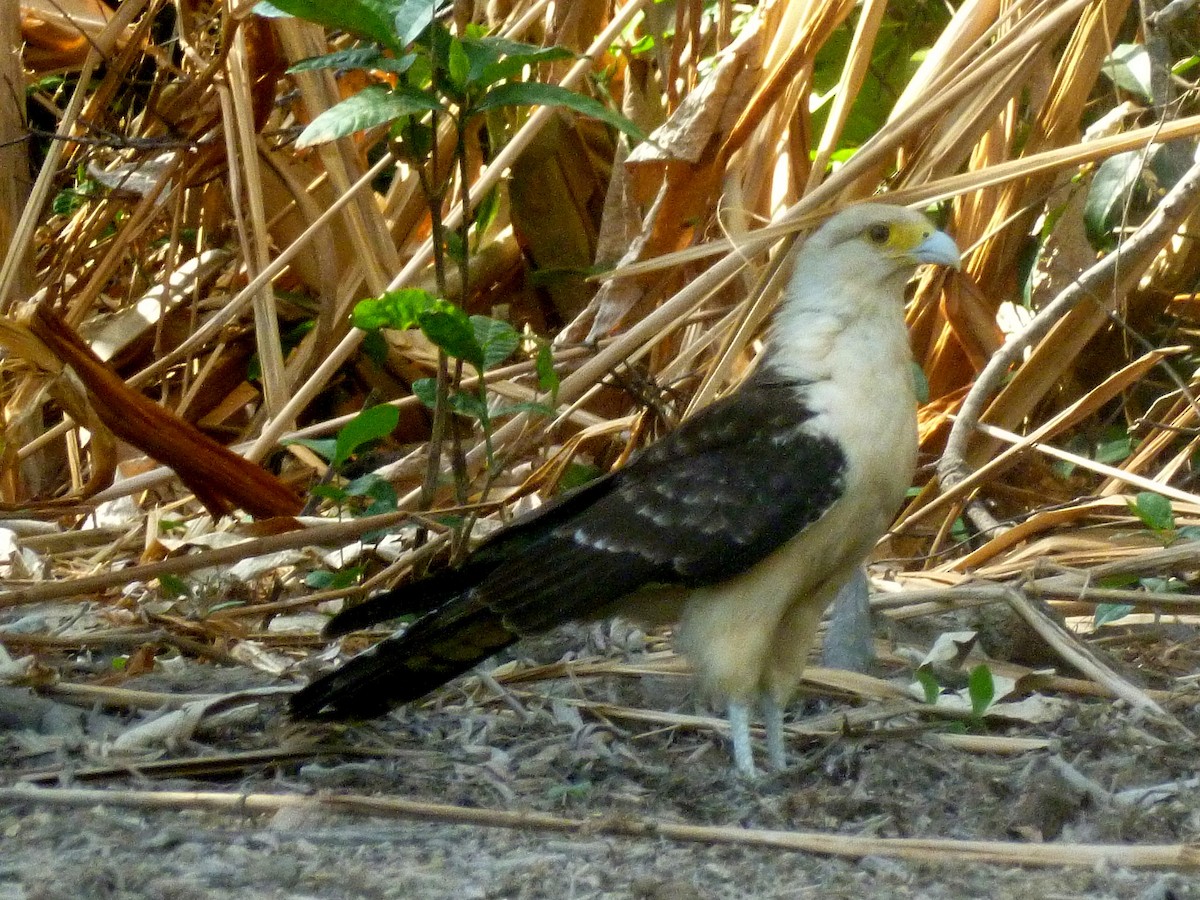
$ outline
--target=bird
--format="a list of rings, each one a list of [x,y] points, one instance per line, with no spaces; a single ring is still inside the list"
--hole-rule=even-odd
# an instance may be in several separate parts
[[[756,366],[737,388],[704,407],[614,471],[553,499],[489,536],[462,562],[343,610],[326,624],[329,639],[402,616],[418,616],[411,624],[291,695],[289,712],[297,719],[366,719],[423,696],[527,635],[541,633],[567,621],[595,621],[618,615],[644,624],[674,623],[674,643],[690,661],[705,694],[726,703],[735,772],[750,779],[757,777],[750,732],[751,710],[762,707],[769,768],[785,770],[784,709],[797,688],[825,607],[856,574],[893,519],[913,481],[917,456],[916,375],[904,319],[905,286],[920,264],[960,267],[960,249],[922,213],[879,201],[847,206],[827,219],[801,246]]]

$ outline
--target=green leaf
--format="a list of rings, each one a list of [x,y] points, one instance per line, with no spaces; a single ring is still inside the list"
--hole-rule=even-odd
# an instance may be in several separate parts
[[[1139,492],[1133,502],[1129,504],[1131,511],[1148,527],[1156,531],[1171,531],[1174,527],[1174,515],[1170,500],[1159,494],[1152,492]]]
[[[1106,624],[1117,621],[1129,614],[1135,608],[1130,604],[1098,604],[1094,614],[1094,627],[1098,628]]]
[[[355,514],[361,516],[371,516],[396,511],[398,507],[398,498],[394,486],[385,479],[374,473],[368,473],[351,481],[345,488],[347,495],[366,499],[370,502]]]
[[[655,40],[653,35],[647,34],[641,37],[638,41],[628,48],[627,52],[632,56],[636,56],[649,54],[655,48]]]
[[[933,673],[927,667],[921,667],[916,670],[915,675],[917,682],[921,685],[924,694],[926,704],[934,705],[939,697],[941,689]]]
[[[493,42],[485,38],[467,38],[462,41],[464,53],[468,60],[468,68],[464,80],[464,84],[468,84],[472,87],[487,86],[492,82],[483,82],[482,77],[487,68],[499,62],[503,53]]]
[[[404,330],[418,326],[421,314],[437,308],[439,302],[431,293],[420,289],[406,288],[388,292],[378,298],[364,299],[355,305],[352,315],[352,325],[366,331],[374,331],[383,328]]]
[[[921,61],[922,54],[936,39],[948,20],[944,9],[935,10],[927,3],[919,14],[911,15],[916,8],[906,4],[907,13],[887,17],[870,50],[870,63],[865,69],[862,84],[854,91],[848,117],[841,132],[838,148],[839,155],[862,145],[885,124],[895,102]],[[821,133],[825,127],[839,87],[847,56],[851,49],[854,29],[844,26],[835,30],[814,56],[811,76],[815,94],[828,99],[822,110],[813,110],[812,133]]]
[[[451,407],[456,413],[481,422],[488,422],[490,417],[486,403],[478,394],[462,391],[458,391],[449,395],[449,400]]]
[[[1115,245],[1114,231],[1122,226],[1134,226],[1142,222],[1164,194],[1175,185],[1191,165],[1193,149],[1188,140],[1177,140],[1151,146],[1146,152],[1131,151],[1113,156],[1100,165],[1092,179],[1084,211],[1086,229],[1089,240],[1097,248],[1108,249]]]
[[[1140,579],[1134,574],[1115,574],[1102,577],[1096,581],[1096,586],[1101,588],[1116,589],[1128,588],[1137,585]]]
[[[390,486],[387,481],[374,472],[370,472],[356,478],[347,483],[344,490],[347,495],[356,497],[369,496],[376,487],[381,484]]]
[[[1178,537],[1187,540],[1200,540],[1200,526],[1196,526],[1185,526],[1178,529]]]
[[[330,586],[334,578],[334,573],[327,570],[319,570],[308,573],[305,577],[304,582],[307,587],[317,590],[322,590]]]
[[[336,440],[332,438],[311,439],[307,438],[293,438],[282,441],[284,445],[294,444],[306,447],[328,462],[332,460],[336,452]]]
[[[554,85],[531,82],[504,83],[491,88],[474,107],[473,112],[479,112],[508,106],[563,106],[606,123],[639,141],[647,139],[645,133],[627,118],[594,99]]]
[[[971,531],[967,524],[966,519],[962,516],[957,516],[951,526],[951,537],[957,543],[961,544],[970,541],[973,536]]]
[[[318,590],[347,588],[356,585],[365,571],[365,566],[354,566],[335,572],[320,570],[309,573],[305,579],[306,586]]]
[[[178,576],[170,574],[165,574],[158,577],[160,593],[164,596],[172,599],[186,597],[190,595],[190,591],[187,582]]]
[[[322,499],[327,500],[339,505],[345,502],[348,496],[345,489],[336,484],[327,483],[323,484],[316,484],[310,490],[310,494],[315,497]]]
[[[466,247],[458,231],[449,231],[444,236],[444,244],[446,255],[451,259],[457,262],[463,261],[466,257]]]
[[[554,366],[553,350],[551,345],[547,342],[542,344],[539,349],[536,361],[536,371],[540,390],[549,394],[552,398],[556,398],[560,380]]]
[[[1146,577],[1139,579],[1140,586],[1146,590],[1158,593],[1185,593],[1188,589],[1188,585],[1176,577]]]
[[[424,33],[418,42],[419,46],[426,48],[423,57],[429,61],[431,76],[434,72],[438,73],[439,86],[444,89],[448,85],[449,73],[449,62],[450,44],[455,38],[447,28],[440,22],[434,22],[430,28]]]
[[[457,531],[462,529],[466,521],[465,516],[454,514],[440,514],[431,516],[433,521],[447,529]]]
[[[406,46],[419,40],[434,21],[439,11],[439,7],[444,7],[449,4],[436,2],[436,0],[404,0],[394,9],[393,22],[398,41]]]
[[[545,47],[489,36],[463,41],[464,48],[471,61],[466,83],[473,87],[493,85],[503,80],[518,78],[527,66],[578,57],[566,47],[556,46]]]
[[[333,4],[326,0],[270,0],[270,2],[255,4],[254,13],[275,18],[281,14],[301,18],[331,29],[345,31],[369,39],[400,53],[404,46],[397,41],[393,25],[394,17],[391,8],[395,4],[380,0],[339,0]]]
[[[52,211],[55,216],[68,216],[86,203],[88,199],[86,195],[71,189],[66,189],[56,194],[52,202]]]
[[[1150,189],[1151,196],[1155,203],[1183,178],[1192,166],[1194,155],[1194,146],[1192,141],[1187,139],[1180,139],[1161,144],[1152,145],[1149,152],[1149,171],[1145,177]]]
[[[1096,248],[1107,248],[1113,246],[1110,233],[1120,222],[1132,191],[1138,183],[1144,162],[1143,155],[1135,150],[1112,155],[1097,168],[1089,188],[1084,210],[1084,223],[1089,242]]]
[[[484,371],[484,351],[476,339],[473,325],[462,310],[449,304],[445,304],[436,309],[425,312],[418,317],[421,330],[433,343],[452,357],[462,359],[470,363],[479,371]]]
[[[424,405],[430,409],[436,408],[437,390],[437,378],[424,378],[413,381],[411,387],[413,395],[417,397]]]
[[[995,687],[992,673],[984,663],[973,668],[968,677],[968,694],[971,701],[972,713],[976,718],[981,717],[991,704],[995,695]]]
[[[1101,440],[1096,446],[1095,461],[1109,465],[1114,465],[1128,458],[1132,451],[1132,440],[1128,432],[1122,429],[1120,433],[1110,438]]]
[[[590,482],[605,475],[604,470],[594,465],[573,462],[568,465],[566,470],[559,481],[558,488],[562,493]]]
[[[396,428],[399,420],[399,410],[394,406],[383,404],[362,411],[343,427],[337,434],[337,449],[332,464],[335,469],[339,468],[363,445],[387,436]]]
[[[447,66],[451,84],[461,91],[467,87],[469,70],[471,65],[462,41],[452,37],[449,45]]]
[[[469,317],[474,331],[475,342],[482,348],[484,371],[489,370],[509,359],[519,346],[520,336],[512,325],[504,321],[480,315]]]
[[[928,403],[930,398],[930,388],[928,380],[921,366],[914,359],[911,363],[916,395],[918,404],[922,405]]]
[[[542,63],[576,57],[577,55],[562,47],[548,47],[535,54],[527,54],[510,56],[484,67],[474,79],[472,83],[490,86],[506,80],[518,79],[523,76],[526,68]]]
[[[379,330],[370,330],[364,336],[360,346],[361,352],[373,363],[381,369],[385,366],[388,355],[388,343]]]
[[[1151,75],[1152,64],[1146,48],[1139,44],[1118,44],[1103,63],[1101,70],[1117,87],[1134,94],[1149,102],[1154,103],[1151,87],[1152,81]]]
[[[288,72],[292,73],[327,69],[350,70],[378,70],[401,74],[409,70],[417,58],[415,54],[410,53],[397,58],[384,55],[377,46],[370,45],[353,47],[301,60],[289,67]]]
[[[501,207],[501,195],[498,186],[494,186],[485,195],[476,206],[472,226],[476,236],[476,244],[495,221]]]
[[[512,40],[498,36],[485,35],[464,41],[469,46],[484,47],[497,58],[503,57],[516,58],[539,62],[577,57],[579,55],[562,46],[544,46]]]
[[[316,56],[304,58],[287,68],[287,73],[293,73],[329,69],[363,69],[369,67],[382,56],[380,48],[374,45],[356,46]]]
[[[26,97],[31,96],[39,92],[48,93],[53,93],[68,82],[63,75],[55,74],[36,79],[26,84]]]
[[[318,115],[300,134],[296,142],[297,149],[337,139],[361,130],[388,123],[406,116],[444,109],[432,95],[407,87],[388,88],[381,85],[371,85]]]

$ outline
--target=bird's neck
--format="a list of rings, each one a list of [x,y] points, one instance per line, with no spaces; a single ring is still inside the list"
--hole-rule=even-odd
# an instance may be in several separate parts
[[[903,281],[898,278],[895,283],[886,285],[869,300],[861,296],[847,296],[843,302],[835,302],[841,298],[806,296],[801,291],[789,296],[778,311],[769,335],[764,365],[784,378],[804,382],[838,380],[864,370],[873,374],[899,370],[906,378],[910,373],[910,352],[902,302]]]
[[[761,376],[792,386],[791,400],[806,412],[806,430],[833,438],[845,454],[847,492],[858,486],[869,486],[870,507],[856,510],[855,516],[883,530],[887,519],[902,502],[911,481],[917,454],[917,394],[911,351],[903,316],[902,285],[896,284],[894,291],[865,292],[844,298],[826,296],[822,305],[796,303],[797,296],[788,297],[769,337],[767,353],[760,367]]]

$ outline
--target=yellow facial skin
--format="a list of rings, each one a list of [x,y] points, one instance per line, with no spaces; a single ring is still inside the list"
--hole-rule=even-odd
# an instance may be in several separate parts
[[[957,269],[961,266],[959,252],[953,241],[944,234],[935,230],[926,222],[895,221],[888,223],[875,223],[865,231],[867,240],[881,247],[889,257],[912,264],[938,264],[950,266]]]

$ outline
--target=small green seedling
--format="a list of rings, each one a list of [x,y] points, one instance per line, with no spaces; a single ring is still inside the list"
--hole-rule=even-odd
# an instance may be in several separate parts
[[[993,676],[987,664],[980,664],[971,670],[968,679],[968,695],[971,701],[972,715],[976,720],[982,720],[984,713],[990,708],[995,696],[995,686]]]

